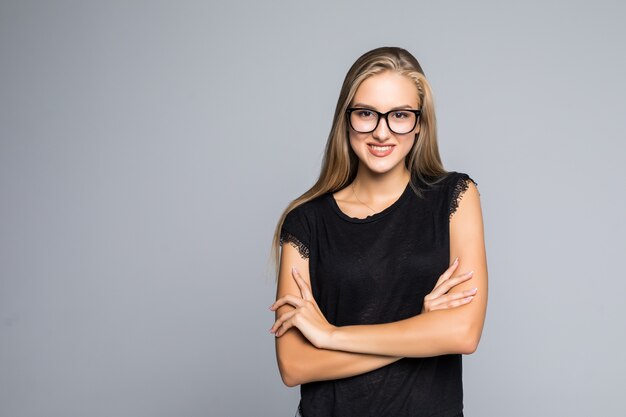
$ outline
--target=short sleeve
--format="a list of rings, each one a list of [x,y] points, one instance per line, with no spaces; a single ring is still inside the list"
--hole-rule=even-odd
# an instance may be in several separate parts
[[[310,239],[311,229],[310,224],[303,206],[298,206],[290,211],[286,216],[281,229],[280,238],[280,245],[287,242],[297,249],[300,255],[304,260],[310,257]]]
[[[455,213],[458,207],[459,203],[468,187],[470,182],[473,182],[477,187],[478,183],[471,178],[468,174],[464,173],[459,173],[457,172],[452,178],[450,193],[449,214],[449,219],[451,219],[453,214]]]

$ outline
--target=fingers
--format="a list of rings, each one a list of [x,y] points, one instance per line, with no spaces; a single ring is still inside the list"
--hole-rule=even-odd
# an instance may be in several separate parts
[[[473,300],[474,296],[470,296],[468,297],[462,298],[457,300],[446,302],[448,303],[438,305],[432,308],[431,311],[446,309],[458,307],[469,303]]]
[[[300,307],[304,304],[304,300],[295,296],[291,294],[287,294],[274,302],[275,303],[270,306],[270,310],[275,310],[282,306],[283,305],[287,304],[291,305],[295,307]]]
[[[302,296],[303,299],[308,300],[312,300],[313,298],[312,292],[310,287],[302,277],[295,267],[292,267],[292,274],[296,282],[300,289]]]
[[[425,302],[422,309],[422,313],[438,310],[442,310],[447,309],[454,308],[470,303],[474,298],[474,296],[468,296],[466,297],[462,297],[452,300],[442,301],[432,302],[434,301],[429,302]]]
[[[275,332],[277,337],[281,335],[292,326],[291,322],[286,321],[290,319],[296,314],[296,310],[293,310],[282,315],[278,318],[274,324],[270,329],[271,334]]]
[[[435,285],[435,289],[438,286],[450,277],[454,271],[458,266],[458,257],[457,257],[450,266],[439,278]]]
[[[323,316],[323,314],[320,309],[315,300],[310,286],[302,277],[295,267],[293,267],[292,270],[294,278],[300,287],[302,296],[305,301],[310,303],[315,309],[319,314]]]
[[[460,306],[468,303],[472,301],[474,297],[477,292],[477,288],[472,289],[456,293],[447,294],[435,300],[429,302],[429,310],[431,311],[439,309],[452,308]]]
[[[437,298],[445,294],[452,288],[459,284],[472,278],[473,274],[473,270],[468,272],[460,275],[453,278],[450,278],[444,281],[440,284],[435,287],[431,293],[426,296],[428,300]]]
[[[270,310],[275,310],[281,306],[287,304],[289,304],[295,307],[301,307],[303,304],[303,300],[313,300],[312,292],[310,288],[306,282],[302,277],[295,267],[292,267],[292,274],[301,292],[302,298],[299,298],[293,295],[289,294],[275,301],[275,303],[270,306]]]

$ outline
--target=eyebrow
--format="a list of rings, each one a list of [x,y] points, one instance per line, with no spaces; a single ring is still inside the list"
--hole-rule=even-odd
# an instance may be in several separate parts
[[[379,110],[373,106],[363,103],[356,103],[351,107],[363,107],[375,110]],[[393,107],[392,109],[389,110],[409,109],[417,110],[418,109],[413,109],[411,105],[402,105],[400,106]]]

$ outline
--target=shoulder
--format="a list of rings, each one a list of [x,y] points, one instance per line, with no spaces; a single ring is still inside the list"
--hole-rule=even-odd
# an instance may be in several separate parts
[[[477,189],[478,183],[472,176],[465,172],[452,171],[448,173],[447,182],[447,189],[449,200],[449,217],[451,218],[457,211],[463,198],[473,201],[474,205],[478,199],[479,201],[480,194],[478,188]]]
[[[471,182],[475,184],[479,184],[469,174],[465,172],[455,171],[450,171],[443,175],[442,182],[450,186],[455,187],[460,183],[466,182]]]
[[[455,171],[450,171],[446,177],[449,190],[453,193],[454,196],[458,196],[468,189],[469,187],[473,185],[473,188],[477,188],[478,182],[473,179],[468,173]]]
[[[295,218],[312,220],[321,209],[325,199],[327,196],[326,194],[305,202],[291,209],[286,215],[287,217],[291,217]]]
[[[470,182],[477,186],[477,182],[468,174],[464,172],[454,171],[449,171],[437,176],[422,176],[421,178],[417,176],[413,176],[413,181],[421,191],[435,191],[449,197],[459,194],[466,189]]]
[[[293,208],[287,212],[281,226],[280,239],[281,245],[285,240],[295,244],[303,257],[308,257],[309,248],[316,229],[317,218],[319,217],[320,206],[323,202],[325,195],[300,204]]]

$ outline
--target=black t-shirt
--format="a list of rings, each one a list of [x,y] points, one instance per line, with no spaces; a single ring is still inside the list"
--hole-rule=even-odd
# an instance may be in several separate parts
[[[281,231],[280,243],[288,242],[298,249],[302,257],[309,258],[309,270],[314,297],[328,322],[337,326],[388,323],[408,318],[420,314],[424,297],[431,292],[440,275],[450,266],[449,221],[470,181],[477,183],[466,174],[452,171],[436,184],[428,187],[414,176],[414,182],[422,192],[422,197],[418,196],[409,183],[400,198],[387,208],[364,219],[352,218],[342,212],[330,192],[297,207],[287,214]],[[405,358],[383,367],[360,375],[334,380],[301,384],[300,410],[303,417],[420,417],[446,417],[458,415],[463,411],[462,354],[448,354],[424,358]]]

